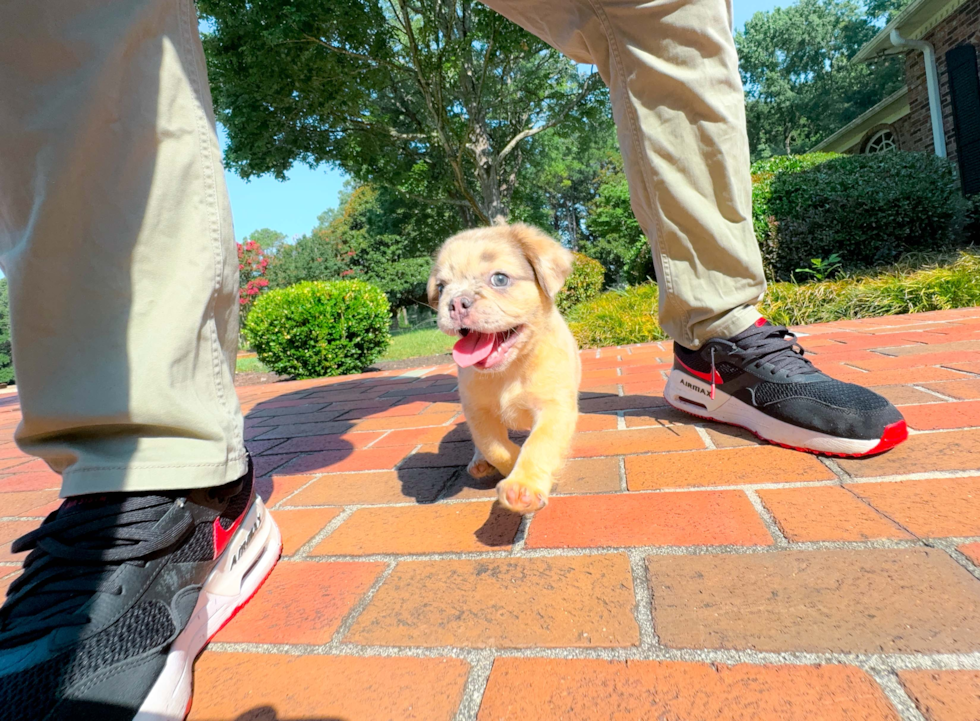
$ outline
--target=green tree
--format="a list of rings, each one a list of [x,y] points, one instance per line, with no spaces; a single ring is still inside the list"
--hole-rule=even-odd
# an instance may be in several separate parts
[[[302,281],[324,281],[335,280],[349,274],[350,268],[349,260],[344,249],[322,229],[318,227],[309,234],[301,236],[295,243],[282,245],[270,261],[266,273],[270,289],[284,288]]]
[[[258,243],[266,255],[274,254],[285,242],[287,238],[286,234],[280,232],[269,228],[263,228],[252,232],[241,242],[245,243],[250,240]]]
[[[735,36],[740,58],[740,69],[746,93],[746,109],[750,144],[755,158],[778,154],[791,154],[805,151],[902,86],[903,74],[901,62],[891,57],[868,63],[851,64],[849,59],[880,29],[855,0],[800,0],[794,5],[755,14]],[[895,3],[885,0],[875,12],[888,13]]]
[[[11,383],[14,379],[14,371],[12,359],[10,326],[8,283],[7,278],[0,278],[0,383]]]
[[[294,162],[338,164],[360,183],[396,189],[406,198],[454,206],[467,226],[506,218],[530,138],[559,125],[589,106],[598,83],[593,74],[580,73],[575,64],[544,43],[474,0],[402,0],[349,2],[345,0],[199,0],[198,8],[212,30],[204,38],[212,90],[219,118],[228,131],[227,164],[245,178],[271,172],[281,179]]]
[[[608,100],[595,104],[594,111],[585,117],[578,117],[544,136],[530,148],[514,200],[514,215],[521,220],[548,228],[572,250],[578,250],[581,244],[588,242],[586,219],[589,205],[595,198],[605,171],[610,167],[622,163]]]
[[[643,282],[655,276],[648,242],[632,211],[627,180],[620,161],[609,164],[602,172],[595,197],[588,204],[586,222],[589,237],[580,248],[583,253],[599,261],[607,270],[606,282],[613,284],[633,284]]]

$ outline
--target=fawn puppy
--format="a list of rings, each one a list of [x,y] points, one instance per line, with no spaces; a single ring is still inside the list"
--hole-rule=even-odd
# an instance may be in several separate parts
[[[438,312],[438,326],[443,332],[460,337],[452,352],[459,369],[459,388],[464,414],[477,450],[467,469],[474,478],[486,477],[498,470],[504,477],[497,486],[500,504],[517,513],[530,513],[545,507],[556,476],[564,464],[576,426],[581,366],[576,342],[553,302],[572,269],[572,254],[538,229],[521,223],[469,230],[449,238],[439,250],[427,286],[429,302]],[[508,430],[530,430],[530,434],[521,448],[508,439]]]

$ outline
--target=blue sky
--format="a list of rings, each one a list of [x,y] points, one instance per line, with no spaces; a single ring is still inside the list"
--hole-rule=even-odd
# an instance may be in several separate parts
[[[326,209],[336,206],[338,193],[344,185],[345,177],[339,170],[324,166],[312,170],[304,165],[297,165],[289,172],[287,181],[280,182],[270,175],[256,178],[246,182],[233,173],[225,172],[234,218],[236,236],[239,240],[256,229],[269,227],[291,236],[307,233],[316,223],[317,216]],[[791,3],[786,0],[735,0],[735,27],[740,28],[756,12]],[[223,130],[219,127],[219,137],[224,138]]]

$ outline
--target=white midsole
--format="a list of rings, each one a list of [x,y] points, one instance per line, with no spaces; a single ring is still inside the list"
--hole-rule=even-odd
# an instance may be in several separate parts
[[[832,454],[860,455],[869,452],[881,443],[879,439],[866,440],[850,439],[833,436],[790,424],[772,417],[716,388],[715,397],[711,398],[711,384],[675,369],[670,372],[663,396],[672,406],[692,414],[743,427],[770,441],[784,445]]]
[[[185,717],[192,694],[193,663],[209,640],[256,592],[278,561],[282,544],[280,531],[260,499],[256,499],[203,586],[196,606],[186,626],[171,645],[165,666],[133,721],[182,721]]]

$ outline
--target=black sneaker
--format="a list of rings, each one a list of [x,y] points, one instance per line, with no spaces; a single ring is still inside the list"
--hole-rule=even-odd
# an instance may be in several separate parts
[[[712,339],[695,351],[674,344],[674,363],[664,393],[665,399],[674,407],[699,417],[742,427],[769,442],[794,449],[835,456],[856,457],[881,453],[904,441],[908,435],[906,423],[899,411],[886,399],[867,389],[830,378],[812,365],[788,328],[760,322],[730,339]]]
[[[112,494],[68,499],[36,529],[14,542],[13,551],[30,550],[22,574],[10,587],[0,614],[0,718],[4,721],[164,721],[184,719],[190,707],[193,662],[210,639],[253,596],[275,565],[281,552],[281,534],[252,488],[252,468],[241,480],[218,488],[189,491],[186,495]]]

